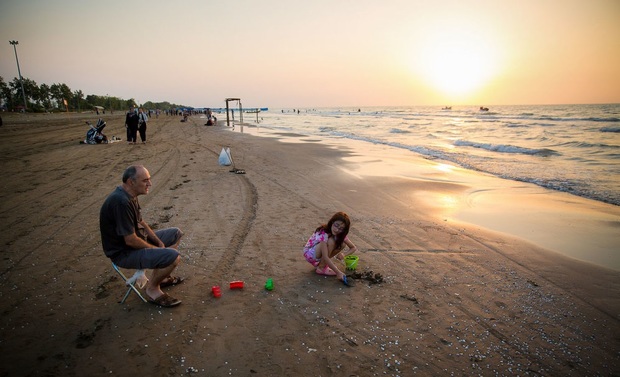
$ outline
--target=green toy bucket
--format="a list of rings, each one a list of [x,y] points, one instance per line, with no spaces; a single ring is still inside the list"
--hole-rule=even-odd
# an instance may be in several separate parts
[[[359,259],[359,257],[354,255],[349,255],[344,258],[344,259],[347,271],[348,270],[355,270],[357,266]]]

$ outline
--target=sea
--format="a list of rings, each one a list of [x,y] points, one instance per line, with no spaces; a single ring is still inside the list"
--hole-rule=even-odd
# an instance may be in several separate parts
[[[363,107],[276,109],[244,114],[244,123],[258,123],[262,130],[344,138],[406,150],[424,157],[448,162],[467,169],[487,173],[505,179],[532,183],[548,189],[560,191],[606,203],[620,206],[620,104],[581,105],[535,105],[489,106],[487,112],[475,106],[459,106]]]

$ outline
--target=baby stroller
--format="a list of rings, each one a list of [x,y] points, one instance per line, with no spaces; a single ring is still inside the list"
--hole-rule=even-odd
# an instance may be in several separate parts
[[[95,127],[90,122],[86,122],[90,127],[86,134],[86,139],[84,140],[84,144],[100,144],[102,143],[107,144],[108,140],[107,136],[102,133],[102,130],[106,127],[106,122],[99,118]]]

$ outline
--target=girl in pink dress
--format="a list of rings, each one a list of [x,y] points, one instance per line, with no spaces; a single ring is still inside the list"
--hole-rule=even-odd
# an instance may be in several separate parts
[[[319,226],[308,240],[303,250],[305,259],[314,266],[317,274],[331,276],[337,276],[339,280],[345,281],[346,275],[338,269],[332,260],[332,258],[336,257],[341,260],[347,255],[351,255],[357,251],[356,247],[347,236],[350,228],[350,220],[347,214],[343,212],[338,212],[332,216],[327,224]],[[348,247],[347,253],[343,252],[344,246]]]

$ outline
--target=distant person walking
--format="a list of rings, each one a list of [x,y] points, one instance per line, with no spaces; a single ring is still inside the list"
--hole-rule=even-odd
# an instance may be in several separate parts
[[[127,128],[127,140],[128,144],[135,144],[137,139],[137,134],[139,122],[139,118],[133,106],[129,108],[129,112],[126,115],[125,127]]]
[[[138,129],[142,143],[145,144],[147,139],[146,138],[146,133],[148,117],[146,113],[144,112],[143,108],[139,108],[138,119],[139,117],[139,122]]]

